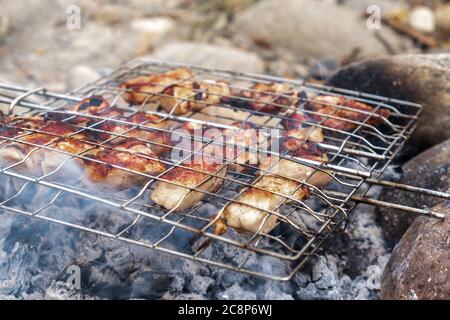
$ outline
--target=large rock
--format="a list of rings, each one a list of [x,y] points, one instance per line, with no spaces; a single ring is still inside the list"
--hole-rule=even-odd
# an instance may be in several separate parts
[[[450,54],[434,54],[432,55],[401,55],[374,59],[352,64],[337,71],[329,81],[331,85],[385,96],[419,103],[424,105],[424,109],[420,117],[418,126],[409,144],[417,152],[426,149],[440,142],[450,138]]]
[[[407,162],[403,167],[404,174],[399,182],[411,185],[442,191],[446,191],[450,189],[450,139],[424,152]],[[397,243],[417,216],[412,214],[407,214],[401,211],[383,208],[378,208],[379,215],[377,219],[383,230],[386,238],[391,245]],[[414,193],[396,190],[393,192],[388,189],[384,189],[379,197],[385,201],[403,204],[417,208],[426,207],[430,208],[442,200],[435,197],[426,196]]]
[[[433,207],[433,210],[445,213],[446,217],[443,222],[425,217],[419,217],[410,227],[396,247],[385,269],[382,280],[381,289],[381,298],[386,299],[450,299],[450,203],[446,202]]]
[[[240,71],[261,73],[264,69],[264,63],[256,54],[235,48],[209,44],[190,42],[171,42],[155,50],[155,52],[150,56],[155,59],[199,65],[216,68]]]
[[[360,50],[358,58],[362,58],[382,55],[387,53],[386,47],[375,34],[375,31],[368,28],[361,11],[352,9],[346,6],[338,5],[330,1],[302,0],[269,0],[260,2],[238,15],[232,26],[234,31],[245,34],[255,42],[266,46],[287,48],[299,55],[317,58],[341,58],[356,50]],[[399,37],[387,28],[376,30],[387,43],[396,50],[400,50],[402,44]]]
[[[155,17],[142,19],[138,19],[134,20],[130,23],[132,30],[132,32],[136,34],[137,38],[136,53],[138,56],[147,53],[149,48],[153,48],[163,41],[171,36],[175,29],[175,23],[173,19],[163,16]]]
[[[383,15],[387,14],[394,11],[401,10],[408,10],[409,6],[407,2],[409,0],[394,0],[396,1],[388,0],[344,0],[343,4],[355,10],[359,10],[361,12],[366,12],[369,7],[374,5],[378,7]]]
[[[89,83],[93,82],[99,78],[100,74],[93,69],[87,66],[83,65],[77,65],[72,68],[69,72],[66,81],[66,88],[70,91],[77,89]]]

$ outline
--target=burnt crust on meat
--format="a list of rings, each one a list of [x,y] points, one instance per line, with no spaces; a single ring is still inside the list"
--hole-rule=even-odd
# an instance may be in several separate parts
[[[276,83],[256,83],[249,89],[245,89],[238,92],[228,99],[224,99],[225,102],[236,108],[253,110],[258,112],[274,114],[278,113],[284,109],[297,105],[302,94],[296,92],[288,85]]]
[[[147,176],[155,176],[165,171],[166,167],[146,143],[133,138],[129,138],[116,143],[109,144],[107,148],[99,148],[92,154],[87,157],[98,161],[92,161],[88,159],[84,160],[86,166],[87,178],[92,182],[99,184],[104,188],[122,190],[136,185],[140,185],[152,178]]]
[[[230,89],[228,83],[224,81],[204,80],[202,81],[186,81],[182,83],[169,86],[163,90],[162,95],[159,100],[161,107],[167,112],[177,115],[182,115],[192,111],[200,110],[206,107],[220,104],[223,97],[228,97],[230,94]]]
[[[374,126],[380,125],[384,123],[391,113],[388,109],[382,108],[376,109],[370,105],[341,96],[330,96],[323,95],[315,97],[305,104],[304,108],[305,110],[315,112],[313,113],[307,113],[306,116],[313,121],[319,122],[325,127],[332,129],[344,131],[351,131],[357,128],[359,124],[353,122],[361,122],[366,121],[366,124]],[[339,106],[347,107],[354,110],[339,108]],[[369,115],[363,112],[373,113],[373,115]],[[340,119],[331,118],[330,116],[340,118]]]
[[[166,72],[140,76],[126,80],[121,83],[120,88],[125,90],[125,92],[122,96],[124,100],[133,105],[137,105],[149,102],[157,101],[164,90],[170,86],[178,83],[182,83],[184,80],[193,79],[193,72],[187,68],[177,68]]]
[[[167,130],[171,127],[171,122],[158,116],[142,112],[138,112],[128,117],[122,117],[115,119],[128,123],[124,123],[112,120],[105,122],[99,126],[100,131],[94,131],[98,140],[104,141],[113,137],[115,142],[128,138],[135,138],[148,143],[154,152],[159,155],[167,153],[171,147],[170,134]],[[135,126],[139,124],[139,128]]]

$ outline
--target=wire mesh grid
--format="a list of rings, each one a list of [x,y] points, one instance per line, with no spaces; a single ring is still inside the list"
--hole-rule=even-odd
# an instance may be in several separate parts
[[[397,154],[414,128],[422,107],[416,104],[353,91],[311,84],[301,81],[268,76],[219,70],[181,64],[139,60],[131,62],[93,83],[67,94],[54,94],[43,89],[29,90],[0,84],[2,109],[15,115],[44,117],[74,124],[77,129],[68,135],[54,134],[56,139],[64,139],[88,132],[96,135],[96,140],[83,141],[88,145],[79,152],[72,152],[55,147],[55,139],[46,144],[25,141],[24,136],[43,132],[38,128],[24,128],[19,135],[4,136],[0,142],[0,154],[14,143],[28,146],[26,155],[14,162],[1,165],[3,195],[0,199],[0,208],[104,236],[217,266],[276,280],[289,280],[320,247],[329,236],[343,227],[355,205],[350,198],[365,195],[371,186],[365,179],[378,177]],[[89,156],[90,150],[117,150],[113,143],[142,131],[179,137],[189,135],[184,131],[176,131],[188,124],[221,130],[231,129],[238,133],[248,124],[264,132],[259,145],[238,149],[230,159],[226,157],[211,171],[186,165],[186,160],[203,153],[208,146],[236,146],[229,142],[202,135],[189,137],[196,147],[188,150],[163,139],[136,138],[155,149],[166,150],[155,154],[137,156],[163,164],[164,169],[151,174]],[[266,148],[281,139],[286,130],[282,123],[294,120],[299,111],[307,117],[301,122],[309,130],[320,128],[325,139],[317,144],[326,152],[327,162],[306,156],[294,156],[288,152]],[[84,171],[73,165],[74,160],[85,163],[97,163],[118,170],[119,175],[138,176],[141,183],[128,185],[124,190],[111,190],[86,181]],[[252,232],[237,232],[233,227],[218,233],[217,228],[223,212],[231,204],[242,205],[245,211],[255,210],[264,213],[262,221]],[[313,169],[305,180],[295,180],[285,172],[274,172],[257,164],[245,163],[233,166],[239,156],[246,153],[255,153],[276,159],[276,164],[284,160]],[[280,178],[283,183],[295,182],[288,195],[270,189],[268,197],[276,197],[276,204],[268,209],[241,201],[241,196],[250,189],[268,192],[256,182],[269,175],[272,179]],[[191,75],[173,81],[150,93],[141,87],[126,88],[123,81],[153,74],[160,74],[180,67],[189,68]],[[369,111],[332,103],[333,111],[325,113],[307,107],[314,97],[325,95],[360,102],[372,107]],[[161,183],[183,188],[186,192],[177,205],[168,209],[154,202],[152,195]],[[72,107],[85,97],[104,97],[118,112],[107,115],[91,114]],[[211,94],[213,102],[197,95],[205,93],[201,87],[193,87],[191,95],[174,98],[173,89],[194,81],[228,87],[225,95],[221,89]],[[51,169],[43,172],[26,163],[41,151],[63,155]],[[195,186],[187,186],[167,178],[176,168],[202,175],[204,179]],[[270,93],[256,89],[260,84],[285,86],[282,92]],[[327,183],[317,187],[310,179],[319,173],[328,177]],[[145,97],[138,105],[126,102],[130,92]],[[172,109],[160,110],[162,98],[170,98],[174,103]],[[198,200],[179,211],[185,199],[195,194]],[[193,101],[201,106],[180,112],[176,109]],[[104,216],[104,223],[90,224],[91,214]],[[131,121],[132,117],[143,113],[157,118]],[[310,196],[300,198],[295,194],[305,186]],[[269,231],[264,229],[265,223],[274,216],[276,221]],[[350,119],[344,116],[346,111],[357,113],[359,117]],[[107,128],[111,124],[126,128],[118,132]],[[4,130],[16,126],[14,122],[1,125]],[[181,152],[185,156],[174,159],[173,151]],[[381,116],[379,110],[389,110],[389,117]],[[332,127],[330,120],[345,126]],[[373,118],[381,119],[376,125],[370,123]],[[216,187],[208,186],[212,179]],[[168,121],[170,126],[160,125]]]

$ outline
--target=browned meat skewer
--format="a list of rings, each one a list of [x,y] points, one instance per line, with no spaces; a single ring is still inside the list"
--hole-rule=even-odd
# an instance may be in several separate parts
[[[222,97],[228,97],[230,94],[230,89],[228,83],[224,81],[205,80],[200,82],[192,81],[174,85],[168,87],[163,91],[163,95],[160,99],[160,104],[165,111],[177,115],[182,115],[192,111],[200,110],[203,108],[220,104]]]
[[[236,202],[230,202],[221,210],[219,219],[216,228],[216,232],[221,233],[225,231],[227,227],[231,227],[239,231],[255,233],[257,232],[268,233],[274,228],[278,220],[277,215],[268,213],[268,211],[273,211],[277,212],[280,205],[284,203],[288,203],[297,200],[306,200],[309,196],[309,187],[301,182],[304,182],[319,187],[329,184],[330,178],[326,173],[319,171],[312,167],[298,163],[292,160],[285,159],[272,156],[268,156],[262,160],[260,165],[261,177],[257,178],[255,183],[249,187],[237,197]],[[295,157],[323,162],[327,161],[326,155],[315,143],[302,141],[295,138],[287,138],[283,145],[289,150],[291,155]]]
[[[107,100],[104,97],[96,95],[84,99],[78,103],[72,106],[67,109],[68,111],[75,112],[88,115],[88,116],[75,115],[67,114],[63,112],[50,112],[46,114],[46,119],[50,120],[70,122],[71,123],[80,126],[84,126],[102,121],[102,118],[110,118],[124,115],[123,114],[123,110],[119,108],[111,106]]]
[[[275,114],[288,108],[296,105],[299,100],[299,94],[286,84],[272,83],[267,84],[265,83],[256,83],[249,89],[242,90],[233,95],[235,96],[223,100],[226,102],[235,107],[266,113]]]
[[[351,131],[358,127],[358,123],[353,122],[363,122],[369,117],[366,124],[375,126],[383,124],[385,120],[390,116],[390,111],[384,108],[380,108],[375,113],[375,108],[364,103],[353,100],[350,100],[342,96],[326,96],[324,95],[315,97],[305,105],[305,110],[312,111],[318,114],[308,113],[306,114],[311,120],[319,122],[324,126],[333,129],[345,131]],[[338,108],[341,106],[353,109],[353,110]],[[334,117],[343,118],[341,119],[331,118],[330,116]],[[366,114],[368,113],[366,112],[373,113],[373,115]]]
[[[115,142],[122,140],[124,138],[117,135],[122,135],[128,138],[136,138],[147,142],[156,154],[163,154],[170,151],[170,135],[167,131],[171,125],[170,121],[161,118],[155,115],[140,112],[128,117],[120,117],[116,119],[132,124],[126,124],[112,120],[101,124],[97,127],[102,131],[96,134],[101,141],[105,141],[113,137]],[[133,124],[141,125],[146,128],[136,127]]]
[[[177,68],[164,73],[157,73],[149,75],[139,76],[125,81],[119,86],[126,91],[123,96],[123,97],[128,103],[136,105],[148,102],[156,101],[160,99],[159,95],[169,86],[184,82],[183,80],[193,79],[193,72],[187,68]]]
[[[228,168],[222,163],[214,162],[214,159],[203,157],[202,161],[187,161],[181,164],[184,167],[176,166],[161,177],[165,181],[159,181],[156,186],[151,195],[153,201],[166,209],[178,211],[184,210],[192,207],[200,201],[207,195],[205,192],[213,192],[224,182],[221,177],[225,177]]]
[[[105,148],[98,148],[88,154],[91,159],[99,161],[84,160],[86,168],[86,174],[88,179],[92,182],[99,184],[104,188],[122,190],[136,185],[140,185],[166,170],[166,166],[161,162],[157,156],[146,143],[132,138],[128,138],[116,143],[112,143]]]
[[[34,132],[28,131],[29,134],[25,134],[17,138],[17,141],[11,142],[3,146],[0,150],[0,158],[2,162],[13,164],[22,161],[26,167],[36,173],[47,173],[55,169],[64,161],[76,154],[81,153],[93,147],[93,145],[88,142],[88,138],[85,132],[78,132],[80,129],[68,123],[55,121],[48,121],[41,128],[37,128]],[[29,128],[41,120],[33,119],[29,121],[22,119],[17,124],[17,129],[22,130],[19,125],[27,124]]]
[[[230,89],[228,83],[224,81],[207,80],[197,81],[194,77],[192,71],[186,68],[177,68],[164,73],[154,74],[138,77],[124,81],[120,87],[126,90],[123,98],[131,104],[141,104],[147,102],[158,102],[161,107],[166,111],[175,115],[181,115],[193,111],[199,110],[210,105],[216,105],[220,103],[223,96],[230,96]]]

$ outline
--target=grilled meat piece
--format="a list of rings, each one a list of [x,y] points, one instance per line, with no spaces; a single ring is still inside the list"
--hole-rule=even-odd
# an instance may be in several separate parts
[[[249,89],[243,90],[235,95],[234,97],[224,100],[231,105],[238,108],[249,109],[254,111],[275,114],[281,111],[287,107],[293,106],[297,104],[299,100],[299,94],[293,90],[290,86],[284,84],[274,83],[264,84],[266,83],[257,83]]]
[[[102,120],[95,117],[110,118],[116,116],[122,116],[124,111],[116,107],[112,107],[109,103],[104,97],[96,95],[84,99],[78,103],[68,108],[68,111],[75,112],[92,116],[92,117],[75,116],[57,112],[49,112],[46,116],[48,120],[54,120],[59,121],[63,120],[68,119],[67,121],[73,124],[80,126],[84,126],[99,122]]]
[[[32,117],[16,116],[11,116],[10,119],[9,125],[11,125],[18,128],[23,131],[34,130],[38,130],[46,125],[47,125],[48,121],[45,119],[41,117],[37,116]]]
[[[307,119],[303,112],[296,112],[286,116],[286,118],[281,121],[281,124],[285,130],[290,131],[288,130],[293,130],[304,127],[304,123],[308,120]]]
[[[177,166],[170,170],[161,177],[165,181],[159,181],[151,194],[151,198],[154,202],[168,210],[181,211],[193,207],[207,195],[205,192],[213,192],[224,182],[221,177],[225,177],[228,169],[225,165],[205,156],[201,162],[192,159],[182,164],[184,167]]]
[[[265,174],[271,173],[299,181],[303,181],[319,188],[327,185],[331,180],[331,176],[325,171],[317,170],[314,165],[308,165],[299,163],[294,160],[281,157],[272,156],[268,156],[261,159],[261,162],[259,167],[263,172]],[[282,151],[287,151],[288,155],[302,159],[315,161],[321,163],[328,161],[327,153],[315,143],[302,141],[291,137],[283,138],[281,145]]]
[[[12,126],[11,127],[10,121],[11,123],[11,118],[7,116],[5,116],[3,112],[0,111],[0,148],[3,144],[8,142],[8,140],[3,138],[12,138],[20,134],[21,130]]]
[[[312,167],[290,160],[273,156],[268,156],[261,159],[260,168],[260,178],[251,186],[244,191],[236,200],[242,203],[231,202],[227,204],[221,212],[215,232],[221,233],[225,231],[228,226],[242,232],[258,232],[268,233],[275,227],[278,220],[277,216],[266,211],[277,212],[278,207],[282,204],[298,200],[306,200],[309,196],[309,187],[301,183],[305,182],[318,188],[329,183],[330,177],[327,173],[319,171]],[[323,162],[327,161],[327,156],[317,144],[290,137],[283,139],[282,147],[295,157]]]
[[[0,147],[9,140],[5,139],[3,138],[12,138],[20,134],[22,132],[18,129],[5,126],[1,126],[0,129]]]
[[[64,122],[48,121],[46,125],[38,129],[38,131],[23,135],[15,141],[4,146],[0,151],[0,160],[10,164],[22,161],[26,168],[31,169],[35,174],[43,173],[47,173],[55,169],[74,155],[86,151],[94,146],[87,141],[86,134],[76,127],[70,124]]]
[[[139,112],[127,117],[117,119],[131,124],[126,124],[112,120],[101,124],[99,128],[103,132],[96,133],[98,137],[102,142],[115,137],[114,141],[117,142],[125,138],[116,135],[123,135],[129,138],[136,138],[148,142],[154,152],[159,155],[168,152],[170,149],[170,140],[169,133],[163,130],[169,129],[171,125],[170,121],[161,118],[155,115]],[[147,128],[137,127],[133,126],[132,124],[138,124]],[[110,132],[114,134],[108,134],[107,132]]]
[[[146,143],[132,138],[111,144],[106,148],[99,148],[87,156],[96,161],[89,160],[85,160],[87,177],[91,182],[98,183],[105,188],[121,190],[136,185],[140,185],[148,181],[154,176],[160,174],[166,170],[166,166],[159,160],[157,156]]]
[[[264,138],[258,131],[255,125],[247,122],[243,124],[237,121],[231,125],[237,128],[230,128],[224,129],[207,126],[193,122],[186,122],[179,128],[186,130],[185,134],[190,134],[193,138],[190,150],[198,150],[206,142],[214,139],[214,142],[204,148],[202,153],[214,156],[217,161],[229,161],[229,170],[236,172],[241,172],[247,169],[246,164],[257,166],[258,162],[258,152],[254,150],[248,150],[248,148],[257,149]],[[175,136],[172,141],[179,140]],[[173,136],[179,135],[176,131]]]
[[[47,121],[41,117],[35,116],[34,117],[28,116],[15,116],[17,115],[5,116],[0,110],[0,136],[9,137],[13,137],[20,134],[30,132],[29,130],[34,130],[39,129],[47,124]]]
[[[294,200],[303,200],[309,198],[309,189],[297,182],[291,180],[270,175],[264,175],[238,197],[235,202],[231,202],[225,206],[221,213],[221,221],[218,226],[220,230],[215,231],[221,233],[225,230],[224,226],[233,228],[241,232],[248,232],[255,233],[257,232],[268,233],[275,227],[278,220],[278,216],[267,211],[277,212],[279,206],[286,202],[290,202]]]
[[[306,118],[303,113],[296,112],[288,116],[290,117],[282,121],[281,124],[286,131],[284,134],[285,137],[289,137],[296,138],[302,141],[309,141],[313,142],[320,143],[324,141],[324,137],[322,129],[319,127],[313,126],[309,126],[305,125]]]
[[[324,137],[322,129],[317,127],[303,127],[305,128],[300,128],[292,130],[286,131],[284,134],[285,137],[289,137],[297,139],[301,141],[308,141],[318,143],[320,143],[324,141]]]
[[[238,122],[232,124],[236,127],[236,130],[230,129],[225,130],[226,144],[226,152],[227,160],[231,162],[229,170],[236,172],[242,172],[248,169],[248,166],[243,165],[246,164],[255,167],[258,165],[259,161],[258,149],[265,138],[257,129],[255,125],[247,122],[243,125]],[[247,148],[255,149],[257,150],[251,150]]]
[[[230,89],[228,83],[224,81],[205,80],[200,82],[192,81],[188,81],[178,84],[172,85],[163,90],[163,94],[160,98],[160,106],[168,112],[177,115],[182,115],[192,111],[201,110],[201,109],[212,105],[216,105],[220,103],[223,97],[226,97],[230,95]]]
[[[193,75],[192,71],[186,68],[176,68],[165,73],[146,75],[148,76],[141,76],[124,81],[120,86],[122,89],[126,90],[123,97],[128,103],[136,105],[146,102],[158,101],[160,98],[159,94],[160,94],[169,86],[181,83],[185,80],[192,79]]]
[[[207,80],[195,81],[192,71],[186,68],[178,68],[164,73],[138,77],[124,81],[120,87],[126,90],[123,98],[131,104],[141,104],[147,102],[159,102],[162,108],[168,112],[177,115],[185,114],[191,111],[199,110],[210,105],[214,105],[219,104],[224,96],[228,97],[231,91],[228,84],[224,81]]]
[[[304,106],[305,110],[313,111],[321,114],[316,114],[308,113],[308,117],[313,120],[319,122],[324,126],[333,129],[344,131],[351,131],[358,127],[358,123],[353,122],[364,122],[369,116],[368,114],[363,112],[373,113],[367,121],[366,124],[375,126],[383,124],[385,119],[387,119],[390,115],[390,111],[384,108],[380,108],[375,113],[375,108],[366,104],[354,100],[350,100],[342,96],[317,96],[310,101]],[[354,109],[352,110],[339,108],[339,106]],[[343,119],[328,118],[328,116],[338,117]]]

